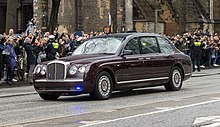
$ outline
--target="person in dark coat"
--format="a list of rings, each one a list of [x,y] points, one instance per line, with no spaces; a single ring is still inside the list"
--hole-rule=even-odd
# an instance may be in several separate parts
[[[3,40],[3,36],[4,35],[0,34],[0,81],[1,81],[3,69],[3,57],[2,53],[4,49],[4,42],[1,40]]]
[[[201,42],[199,37],[195,37],[195,39],[193,43],[192,43],[190,47],[191,47],[192,59],[193,68],[193,72],[194,72],[196,68],[195,69],[195,65],[197,66],[197,70],[200,72],[201,71],[200,66],[200,61],[201,61],[203,46],[204,48],[205,44]]]
[[[37,55],[40,51],[39,43],[35,43],[33,46],[31,43],[32,42],[30,38],[26,37],[24,43],[25,43],[25,47],[24,47],[27,54],[27,62],[29,65],[28,64],[29,68],[29,82],[31,82],[32,84],[33,80],[33,75],[34,69],[37,63]]]
[[[56,59],[55,54],[56,56],[56,49],[54,47],[53,42],[54,42],[53,38],[49,38],[48,42],[47,43],[45,48],[46,56],[46,60],[52,60]]]

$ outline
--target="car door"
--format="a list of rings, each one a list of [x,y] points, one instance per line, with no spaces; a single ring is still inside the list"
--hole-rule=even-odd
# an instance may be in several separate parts
[[[144,69],[142,55],[140,53],[140,44],[138,40],[138,38],[133,38],[129,40],[125,46],[122,52],[125,50],[131,50],[132,52],[132,54],[130,55],[126,55],[122,57],[121,56],[122,61],[120,66],[117,71],[120,76],[118,77],[117,82],[119,85],[124,84],[135,83],[136,81],[144,78]]]
[[[173,57],[174,51],[172,47],[169,43],[169,41],[167,42],[164,38],[160,37],[155,37],[151,36],[153,37],[144,37],[140,38],[141,49],[141,53],[145,55],[146,60],[145,61],[145,69],[146,73],[145,74],[148,79],[148,81],[152,81],[167,80],[169,79],[169,73],[174,62]]]
[[[156,78],[157,78],[156,74],[160,73],[160,70],[158,70],[157,66],[160,65],[161,61],[158,60],[158,57],[155,56],[159,53],[159,49],[158,44],[156,38],[157,37],[151,36],[143,36],[145,37],[140,37],[141,53],[144,57],[144,67],[145,73],[144,73],[146,81],[150,81],[155,79]]]
[[[161,64],[156,64],[155,67],[156,68],[159,70],[157,74],[155,75],[158,77],[169,77],[169,75],[171,68],[175,62],[174,57],[175,57],[174,55],[175,51],[173,46],[171,45],[170,41],[163,37],[157,37],[158,44],[159,44],[160,51],[161,52],[156,55],[155,56],[156,60],[159,62],[156,62]]]

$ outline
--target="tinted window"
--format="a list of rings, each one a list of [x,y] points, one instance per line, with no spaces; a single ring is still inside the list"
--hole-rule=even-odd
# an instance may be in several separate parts
[[[142,54],[154,53],[158,53],[159,51],[159,50],[156,39],[155,37],[142,37],[141,39],[140,37],[141,48]]]
[[[133,54],[140,54],[140,50],[138,40],[137,38],[134,38],[130,40],[125,47],[125,50],[132,50],[133,52]]]
[[[175,52],[172,46],[169,41],[164,38],[160,37],[156,38],[158,39],[158,42],[160,47],[161,53],[171,53]]]

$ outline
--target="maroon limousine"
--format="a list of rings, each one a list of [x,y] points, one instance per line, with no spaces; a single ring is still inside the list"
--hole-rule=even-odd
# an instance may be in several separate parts
[[[62,95],[74,95],[86,93],[89,93],[92,98],[99,99],[109,99],[113,90],[130,90],[134,88],[164,85],[165,89],[169,91],[176,91],[181,89],[183,81],[189,79],[192,74],[192,66],[190,57],[176,49],[167,38],[157,34],[145,33],[119,33],[117,34],[112,34],[95,37],[93,37],[87,40],[73,52],[72,56],[67,57],[52,61],[42,63],[36,66],[34,73],[34,87],[42,99],[47,100],[52,100],[57,99]]]

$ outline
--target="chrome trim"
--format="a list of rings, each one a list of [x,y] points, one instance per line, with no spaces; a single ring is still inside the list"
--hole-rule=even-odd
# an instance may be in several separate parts
[[[51,64],[57,64],[55,63],[63,64],[65,68],[63,69],[65,69],[64,72],[65,70],[64,75],[64,79],[66,79],[68,70],[67,69],[70,64],[70,62],[66,62],[58,60],[56,60],[49,62],[47,65],[47,66]],[[47,75],[49,74],[47,74],[48,72],[47,70],[46,75],[47,80],[48,79]],[[56,71],[54,73],[55,73],[55,81],[56,79]],[[55,71],[56,69],[56,67],[55,65]]]
[[[81,91],[77,90],[38,90],[38,89],[35,91],[40,92],[82,92],[82,89]]]
[[[81,79],[77,79],[67,80],[50,80],[43,79],[39,80],[35,80],[35,82],[54,82],[52,83],[57,82],[83,82],[85,80]]]
[[[191,74],[193,73],[189,73],[185,74],[185,76],[193,75]]]
[[[117,82],[117,84],[121,84],[130,83],[141,82],[150,81],[161,80],[165,79],[169,79],[169,77],[162,77],[160,78],[155,78],[145,79],[137,80],[125,81]]]
[[[66,62],[58,60],[54,60],[54,61],[49,62],[47,65],[55,63],[61,63],[59,64],[69,65],[70,63],[71,62]]]

